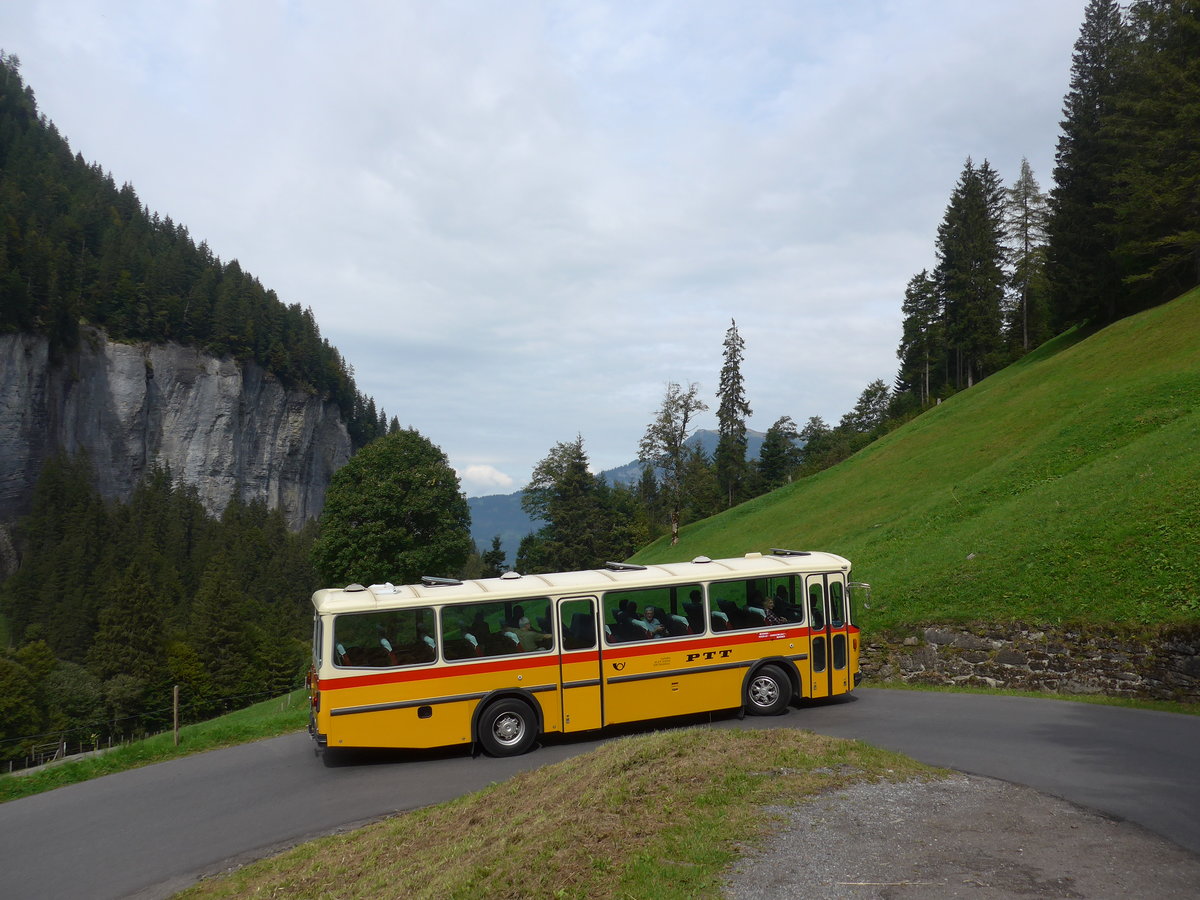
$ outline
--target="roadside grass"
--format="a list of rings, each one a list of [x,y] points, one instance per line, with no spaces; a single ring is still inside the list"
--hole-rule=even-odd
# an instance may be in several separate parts
[[[0,776],[0,803],[117,772],[213,749],[240,744],[299,730],[308,724],[307,690],[299,689],[290,693],[205,722],[181,726],[179,745],[175,747],[173,733],[167,732],[78,759],[55,764],[27,774],[17,772]]]
[[[869,680],[863,682],[862,687],[883,689],[1010,696],[1057,700],[1134,709],[1140,709],[1200,716],[1200,703],[1188,703],[1115,696],[1102,694],[1069,694],[1015,690],[982,686],[942,685]]]
[[[1167,304],[1116,323],[1082,339],[1064,335],[1018,363],[949,398],[837,466],[682,529],[677,547],[662,539],[633,556],[635,563],[677,561],[703,555],[715,558],[778,547],[831,550],[852,560],[855,578],[873,584],[872,608],[858,616],[867,631],[930,622],[1006,621],[1114,624],[1135,629],[1200,621],[1200,436],[1200,362],[1194,339],[1200,329],[1199,288]]]
[[[764,806],[797,803],[851,783],[939,778],[944,774],[900,755],[859,743],[791,729],[750,730],[689,728],[616,739],[585,755],[519,775],[457,800],[390,818],[347,834],[319,839],[227,875],[206,880],[178,896],[186,899],[261,896],[364,898],[589,898],[632,897],[679,898],[720,896],[723,874],[743,849],[764,838],[774,823]]]

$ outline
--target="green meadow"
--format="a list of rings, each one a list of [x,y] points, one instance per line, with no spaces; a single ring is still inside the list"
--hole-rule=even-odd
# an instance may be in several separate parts
[[[926,622],[1015,621],[1137,626],[1200,621],[1200,292],[1199,288],[1169,303],[1090,334],[1066,333],[1006,369],[941,403],[837,466],[684,529],[677,547],[664,538],[633,557],[643,563],[738,555],[775,548],[832,550],[851,559],[855,579],[873,584],[872,608],[859,618],[869,631]]]

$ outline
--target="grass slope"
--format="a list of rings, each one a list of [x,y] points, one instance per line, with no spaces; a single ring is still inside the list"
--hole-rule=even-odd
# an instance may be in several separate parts
[[[308,699],[306,690],[300,689],[205,722],[181,726],[179,745],[174,743],[174,735],[168,732],[120,746],[98,754],[54,764],[35,771],[21,772],[0,776],[0,802],[24,797],[109,774],[213,749],[235,745],[300,730],[308,722]]]
[[[794,730],[682,729],[614,740],[587,754],[522,774],[453,801],[398,816],[347,834],[323,838],[190,889],[181,897],[400,898],[663,898],[721,897],[721,878],[742,847],[764,835],[772,824],[762,806],[799,803],[851,783],[941,777],[937,772],[901,756],[863,744]]]
[[[1119,322],[1082,340],[1067,334],[912,421],[840,465],[684,529],[678,547],[661,540],[635,555],[635,562],[652,562],[733,555],[776,547],[831,550],[852,559],[855,579],[871,582],[875,591],[868,628],[932,621],[1006,620],[1149,624],[1200,621],[1200,292],[1198,288],[1173,302]]]

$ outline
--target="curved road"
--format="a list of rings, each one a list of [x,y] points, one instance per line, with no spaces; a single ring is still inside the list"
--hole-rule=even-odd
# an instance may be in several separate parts
[[[0,896],[28,900],[82,896],[156,898],[170,895],[202,876],[310,838],[392,813],[439,802],[595,747],[601,741],[553,739],[527,756],[506,760],[471,757],[460,751],[440,754],[366,753],[352,764],[328,768],[315,755],[307,734],[295,734],[130,771],[0,805]],[[798,727],[895,749],[927,763],[1024,784],[1121,819],[1132,820],[1200,855],[1200,717],[1029,698],[863,689],[849,699],[809,705],[772,719],[718,717],[711,727]]]

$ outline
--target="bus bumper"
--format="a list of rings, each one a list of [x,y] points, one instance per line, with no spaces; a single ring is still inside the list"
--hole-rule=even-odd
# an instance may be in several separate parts
[[[315,721],[310,715],[308,731],[318,747],[323,748],[327,747],[328,741],[327,736],[321,733],[317,729]]]

